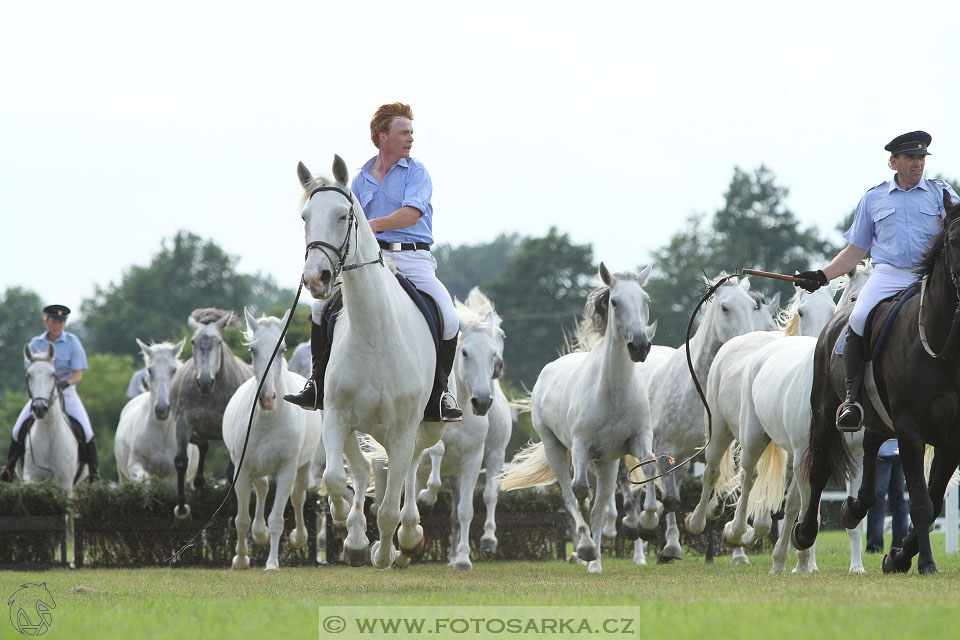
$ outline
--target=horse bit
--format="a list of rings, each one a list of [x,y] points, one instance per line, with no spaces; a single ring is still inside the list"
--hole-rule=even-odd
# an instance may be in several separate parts
[[[918,315],[918,326],[921,343],[928,355],[936,359],[943,359],[952,346],[960,320],[960,278],[950,250],[950,230],[960,219],[956,218],[948,224],[944,233],[943,256],[944,271],[952,283],[957,299],[953,320],[943,349],[938,353],[934,353],[929,344],[922,315],[923,313],[925,293],[929,275],[924,275],[922,279]]]
[[[314,189],[310,194],[308,201],[317,193],[321,191],[335,191],[347,199],[350,203],[349,216],[346,234],[342,243],[338,247],[323,241],[311,241],[306,244],[305,261],[311,249],[319,249],[324,252],[328,259],[333,262],[330,252],[336,255],[337,259],[334,266],[331,283],[335,281],[342,271],[349,271],[365,266],[378,263],[383,267],[383,260],[382,249],[378,253],[378,258],[368,262],[346,265],[344,263],[350,251],[350,231],[354,230],[354,240],[358,245],[359,226],[354,208],[354,201],[351,194],[336,186],[321,186]]]

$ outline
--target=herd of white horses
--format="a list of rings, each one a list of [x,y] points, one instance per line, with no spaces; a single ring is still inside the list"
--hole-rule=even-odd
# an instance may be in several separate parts
[[[749,562],[743,548],[770,532],[773,514],[783,506],[785,523],[773,553],[773,572],[786,570],[791,524],[810,498],[803,475],[795,470],[807,448],[811,420],[810,397],[816,336],[836,310],[838,287],[797,293],[781,311],[778,295],[766,304],[745,279],[730,279],[715,290],[688,345],[692,368],[704,384],[710,419],[691,377],[686,350],[653,345],[656,312],[643,288],[650,272],[612,272],[600,263],[601,286],[587,298],[574,350],[544,367],[528,401],[538,438],[506,465],[503,459],[512,428],[511,409],[498,381],[504,362],[504,334],[492,303],[477,289],[456,305],[461,333],[450,383],[465,414],[462,422],[445,424],[421,421],[435,371],[435,346],[419,310],[401,288],[350,190],[345,163],[335,156],[331,179],[298,167],[307,250],[302,281],[316,299],[326,299],[339,280],[345,305],[337,324],[326,378],[325,411],[308,412],[282,400],[283,394],[302,388],[306,372],[289,370],[281,334],[288,318],[244,316],[253,368],[243,364],[219,414],[222,438],[236,467],[237,545],[232,569],[249,569],[247,537],[271,547],[265,569],[278,570],[284,507],[291,500],[297,522],[288,544],[301,548],[308,538],[302,510],[307,489],[315,484],[325,492],[335,530],[343,539],[343,559],[351,565],[407,566],[425,545],[418,508],[434,504],[442,481],[453,481],[449,564],[459,570],[472,568],[469,536],[475,487],[483,470],[486,516],[479,552],[494,553],[497,546],[495,514],[499,491],[557,483],[573,522],[575,556],[592,572],[601,572],[601,538],[615,534],[617,485],[624,494],[621,530],[635,542],[634,562],[646,564],[643,542],[658,537],[662,519],[667,533],[659,558],[669,561],[683,557],[676,514],[680,501],[677,476],[700,451],[706,455],[700,502],[683,523],[689,533],[701,533],[727,502],[736,501],[735,517],[722,530],[734,564]],[[114,449],[121,481],[142,482],[150,478],[173,483],[202,477],[204,442],[197,438],[179,455],[191,432],[183,426],[190,411],[182,403],[185,372],[209,391],[232,356],[221,338],[230,314],[208,322],[192,321],[194,356],[184,364],[180,357],[186,342],[139,344],[146,364],[145,391],[122,410]],[[71,493],[77,470],[75,441],[57,407],[51,353],[33,354],[26,348],[28,386],[36,418],[21,471],[25,482],[53,478]],[[853,299],[872,268],[865,262],[844,279],[840,306]],[[850,530],[850,572],[863,572],[860,529]],[[363,504],[370,489],[380,539],[370,546]],[[799,551],[795,572],[816,571],[815,550]],[[263,512],[271,478],[276,492],[270,515]],[[631,478],[657,478],[645,483],[634,498]],[[863,434],[851,434],[848,443],[856,454]],[[257,496],[254,517],[249,515],[251,488]],[[202,350],[217,354],[205,367]],[[180,498],[178,517],[190,511]],[[860,483],[856,477],[847,488],[852,495]]]

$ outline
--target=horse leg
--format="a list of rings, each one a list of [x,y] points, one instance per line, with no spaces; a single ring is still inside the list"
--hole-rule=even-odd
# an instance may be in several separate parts
[[[297,549],[302,548],[307,541],[307,529],[305,523],[303,509],[306,497],[306,491],[309,485],[309,473],[310,465],[309,462],[297,469],[297,471],[291,496],[291,501],[294,511],[295,523],[295,527],[290,533],[288,537],[288,541],[291,547]]]
[[[613,548],[615,540],[617,534],[616,529],[617,510],[615,496],[616,484],[614,484],[614,489],[611,493],[604,510],[604,514],[601,531],[601,548]]]
[[[468,459],[463,461],[461,465],[458,512],[459,526],[459,541],[457,549],[457,558],[454,564],[455,569],[464,570],[472,568],[470,557],[469,532],[474,513],[473,497],[482,462],[482,449]]]
[[[199,491],[205,489],[204,468],[205,457],[209,447],[209,441],[204,440],[197,445],[199,450],[198,465],[193,484],[194,485],[194,489]]]
[[[665,532],[665,546],[658,556],[658,563],[669,563],[682,558],[682,548],[680,544],[680,536],[679,529],[676,518],[676,511],[667,513],[664,519],[666,527]]]
[[[422,527],[419,523],[420,519],[416,501],[416,477],[419,457],[423,450],[418,450],[412,458],[411,463],[407,466],[403,488],[404,498],[402,509],[400,513],[400,526],[397,532],[397,539],[401,554],[407,560],[419,556],[425,545],[425,537]],[[401,567],[409,562],[404,562]]]
[[[863,537],[862,533],[863,525],[861,519],[856,526],[847,528],[850,545],[850,564],[848,572],[860,574],[865,573],[862,561],[862,555]],[[875,451],[871,456],[871,460],[867,459],[865,446],[860,446],[861,451],[864,461],[863,465],[859,468],[854,477],[847,482],[848,496],[859,495],[864,490],[865,478],[868,474],[875,476],[877,455]],[[874,487],[872,492],[868,490],[865,495],[867,499],[859,499],[857,507],[866,507],[868,512],[871,505],[869,499],[870,495],[876,501],[876,484],[874,480],[870,485]]]
[[[815,543],[819,528],[819,505],[823,490],[831,476],[830,449],[843,446],[842,436],[833,426],[819,425],[815,406],[810,448],[808,481],[801,484],[801,518],[794,527],[791,539],[793,546],[798,550],[807,550]],[[821,409],[820,414],[833,416],[833,413],[824,413]],[[793,472],[800,473],[796,467]]]
[[[344,448],[344,454],[347,459],[353,485],[353,495],[346,521],[348,533],[344,542],[344,555],[345,561],[352,566],[361,566],[366,560],[369,541],[366,534],[367,524],[363,509],[366,492],[370,481],[370,465],[360,449],[357,433],[353,432],[347,437]]]
[[[178,415],[176,425],[177,453],[174,459],[174,464],[177,475],[177,504],[174,510],[175,517],[179,519],[184,519],[190,516],[190,508],[185,499],[185,476],[188,465],[188,459],[187,450],[189,433],[188,432],[189,426],[182,415]]]
[[[841,505],[841,521],[844,527],[849,530],[855,529],[859,530],[859,524],[877,500],[876,488],[877,453],[884,440],[884,436],[871,431],[867,430],[859,447],[862,455],[862,464],[860,470],[855,479],[858,483],[856,489],[851,489],[848,481],[849,495]],[[856,497],[852,497],[856,491]]]
[[[598,555],[598,550],[592,539],[590,530],[581,513],[579,503],[572,489],[572,483],[567,460],[567,450],[551,431],[545,428],[540,432],[545,456],[560,488],[566,509],[573,519],[575,530],[573,535],[576,555],[580,561],[593,561]]]
[[[772,554],[773,564],[770,573],[777,573],[785,571],[789,548],[789,540],[793,525],[799,513],[801,499],[799,485],[799,475],[794,473],[787,490],[784,508],[784,516],[780,533]]]
[[[237,514],[234,521],[237,534],[236,554],[232,561],[232,569],[237,570],[249,569],[250,561],[248,556],[246,536],[250,526],[249,499],[251,490],[249,477],[244,473],[240,473],[234,485],[234,490],[238,503]]]
[[[270,542],[268,529],[265,516],[265,504],[269,488],[270,481],[268,476],[252,479],[253,488],[256,494],[256,506],[253,521],[252,537],[255,543],[259,545],[266,545]],[[274,503],[276,505],[276,496]]]
[[[574,437],[571,450],[571,460],[573,468],[572,490],[579,504],[583,504],[589,495],[589,457],[587,449],[583,441]]]
[[[630,483],[624,458],[619,460],[617,466],[616,487],[620,489],[623,499],[623,506],[624,516],[621,522],[623,535],[629,540],[636,540],[639,536],[639,511],[637,507],[637,501]],[[611,499],[607,514],[609,519],[612,510],[613,519],[616,518],[615,494]],[[614,529],[613,538],[617,534]],[[609,521],[605,523],[605,528],[609,523]]]
[[[935,516],[931,495],[924,477],[924,443],[917,430],[914,421],[909,415],[901,414],[897,420],[896,425],[901,461],[910,496],[910,510],[913,527],[913,536],[908,536],[911,544],[899,549],[892,549],[890,554],[883,559],[882,566],[884,573],[909,571],[913,556],[919,553],[918,570],[922,575],[936,572],[937,568],[932,556],[929,537],[929,531]],[[941,490],[945,489],[945,481]]]
[[[339,422],[335,420],[336,416],[332,411],[324,416],[325,421],[322,433],[322,440],[326,456],[326,466],[323,472],[322,481],[327,490],[328,500],[334,532],[337,537],[343,536],[347,528],[347,522],[350,511],[349,503],[345,499],[347,488],[347,481],[343,463],[344,451],[344,435]],[[344,558],[350,563],[350,552],[345,540],[344,547]],[[350,535],[344,536],[349,539]]]
[[[450,531],[448,555],[448,565],[454,566],[457,555],[457,549],[459,540],[460,524],[458,518],[458,508],[460,501],[460,493],[461,475],[453,475],[448,477],[448,485],[451,501],[449,517],[449,523]]]
[[[374,484],[374,500],[370,507],[370,514],[375,517],[383,499],[386,482],[386,461],[377,459],[372,461],[373,474],[375,479]]]
[[[688,514],[684,520],[684,526],[687,531],[693,534],[701,534],[705,528],[707,520],[716,505],[716,501],[711,502],[710,498],[713,494],[721,474],[721,465],[730,445],[733,441],[733,435],[722,421],[718,421],[720,426],[714,425],[714,437],[709,443],[705,452],[706,464],[701,480],[702,484],[700,500],[692,512]]]
[[[636,532],[640,539],[648,541],[656,538],[659,534],[659,514],[663,507],[656,499],[656,487],[654,481],[646,481],[645,486],[645,494],[642,513],[638,517],[638,528]],[[644,429],[637,438],[631,439],[630,446],[632,455],[642,462],[656,459],[652,449],[652,430]],[[653,464],[653,474],[647,473],[648,478],[656,474],[657,464]],[[627,475],[627,486],[629,486],[629,470],[625,470]]]
[[[374,566],[381,569],[389,568],[397,558],[397,552],[393,545],[393,537],[400,520],[400,496],[413,456],[414,434],[410,433],[405,437],[400,437],[387,448],[389,460],[387,467],[386,485],[384,489],[384,497],[377,514],[377,524],[380,539],[371,546],[371,560]],[[415,510],[415,496],[411,495],[409,500]]]
[[[491,554],[496,552],[498,541],[496,535],[496,522],[495,517],[499,494],[499,483],[498,478],[504,462],[504,450],[498,448],[488,454],[485,464],[485,483],[483,495],[486,511],[483,533],[480,544],[480,552]]]
[[[425,452],[429,457],[431,464],[430,473],[426,483],[426,487],[418,493],[417,499],[422,508],[432,506],[436,503],[437,497],[437,493],[441,486],[441,478],[440,471],[442,458],[445,452],[445,445],[442,440],[435,445],[427,449]]]
[[[733,519],[724,526],[722,532],[722,541],[724,545],[731,548],[752,543],[754,536],[753,528],[748,526],[747,521],[750,508],[750,496],[755,480],[756,466],[763,452],[768,445],[770,440],[759,424],[759,420],[753,412],[741,411],[741,443],[740,472],[741,490]]]
[[[602,542],[603,527],[609,505],[614,498],[614,494],[620,459],[618,458],[612,461],[595,463],[596,473],[596,488],[591,513],[591,524],[594,535],[594,544],[599,549]],[[598,551],[596,558],[588,563],[588,573],[602,573],[601,555]]]
[[[646,566],[647,563],[644,549],[645,541],[639,537],[638,539],[634,540],[634,549],[633,562],[639,566]]]

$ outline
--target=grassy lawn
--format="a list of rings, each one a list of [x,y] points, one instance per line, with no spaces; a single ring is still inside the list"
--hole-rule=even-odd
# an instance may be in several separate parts
[[[848,575],[848,542],[844,532],[822,532],[817,556],[820,572],[812,575],[768,574],[772,561],[766,556],[752,556],[750,566],[731,567],[726,555],[710,566],[694,555],[672,565],[637,567],[630,561],[605,558],[603,575],[587,575],[585,567],[559,562],[476,562],[473,572],[461,573],[439,564],[415,565],[405,571],[342,567],[284,568],[277,574],[267,574],[258,568],[242,573],[223,570],[161,569],[0,572],[0,596],[9,596],[23,583],[45,583],[56,600],[52,627],[44,638],[305,638],[354,636],[319,634],[319,607],[327,613],[343,606],[406,605],[465,605],[487,607],[489,612],[508,605],[559,606],[571,616],[578,606],[619,605],[630,607],[637,634],[650,638],[761,638],[920,637],[955,637],[960,609],[960,556],[945,557],[942,536],[933,536],[939,575],[921,578],[914,571],[904,576],[883,576],[878,555],[865,555],[866,575]],[[8,621],[0,621],[0,638],[21,637]]]

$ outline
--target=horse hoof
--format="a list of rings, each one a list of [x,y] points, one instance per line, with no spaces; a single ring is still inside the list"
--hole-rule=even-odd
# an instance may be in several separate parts
[[[597,559],[598,555],[597,548],[594,546],[582,546],[577,549],[577,557],[579,561],[584,561],[589,562]]]
[[[680,505],[680,501],[679,497],[669,496],[665,496],[662,501],[663,507],[664,512],[669,513],[677,511]]]
[[[630,541],[634,541],[641,537],[641,529],[638,527],[631,527],[623,526],[622,532],[626,539]]]
[[[370,547],[371,561],[376,568],[385,569],[391,566],[397,558],[397,554],[391,543],[388,548],[386,560],[382,562],[378,560],[380,553],[381,541],[378,540]]]
[[[814,543],[816,539],[816,535],[811,538],[804,535],[802,529],[802,522],[796,522],[793,528],[791,536],[791,541],[794,548],[798,550],[805,550],[810,548]]]
[[[264,572],[279,572],[279,565],[268,565],[264,567]]]
[[[298,549],[302,548],[305,544],[307,539],[307,535],[300,533],[296,528],[289,533],[288,538],[288,542],[291,548]]]
[[[677,545],[667,545],[658,555],[658,564],[661,560],[668,562],[682,559],[682,549]]]
[[[481,539],[480,551],[483,553],[493,554],[496,553],[497,545],[497,541],[493,539]]]
[[[693,513],[691,512],[684,518],[683,523],[685,530],[689,533],[694,535],[698,535],[702,533],[706,525],[702,526],[696,525],[693,522]]]
[[[241,556],[237,555],[233,558],[231,566],[233,570],[244,570],[249,569],[250,561],[248,556]]]
[[[857,503],[855,498],[849,495],[842,503],[840,513],[841,521],[845,529],[854,529],[859,525],[863,517],[864,516],[857,517],[855,512]]]
[[[344,548],[343,554],[345,562],[352,567],[359,567],[363,566],[367,558],[367,548],[355,549]]]
[[[398,554],[394,561],[393,567],[397,569],[405,569],[410,566],[411,560],[408,556],[402,554]]]
[[[177,519],[183,520],[189,517],[191,512],[189,504],[185,504],[181,506],[177,505],[174,509],[174,514]]]
[[[721,539],[722,543],[726,548],[731,549],[741,546],[741,541],[744,536],[733,536],[731,523],[727,523],[723,528],[721,534]]]
[[[900,558],[902,551],[900,548],[892,548],[890,554],[885,554],[882,563],[882,569],[884,574],[897,573],[907,573],[911,567],[912,563],[912,559],[906,558],[905,564]]]
[[[732,554],[731,562],[731,566],[749,565],[750,561],[747,555],[741,550],[740,553],[736,553]]]
[[[677,559],[672,557],[666,556],[662,553],[657,554],[657,565],[666,564],[670,564],[674,563]]]
[[[338,521],[333,521],[333,533],[335,538],[339,540],[343,540],[347,537],[348,531],[347,526],[345,521],[342,522]]]
[[[400,547],[400,553],[412,559],[413,558],[419,557],[425,547],[425,536],[421,536],[419,543],[413,548],[408,548]]]
[[[461,560],[454,563],[454,569],[460,571],[466,571],[472,569],[472,563],[468,560]]]
[[[918,573],[921,575],[930,575],[934,574],[938,572],[937,568],[934,562],[932,562],[926,565],[920,565],[918,562]]]

